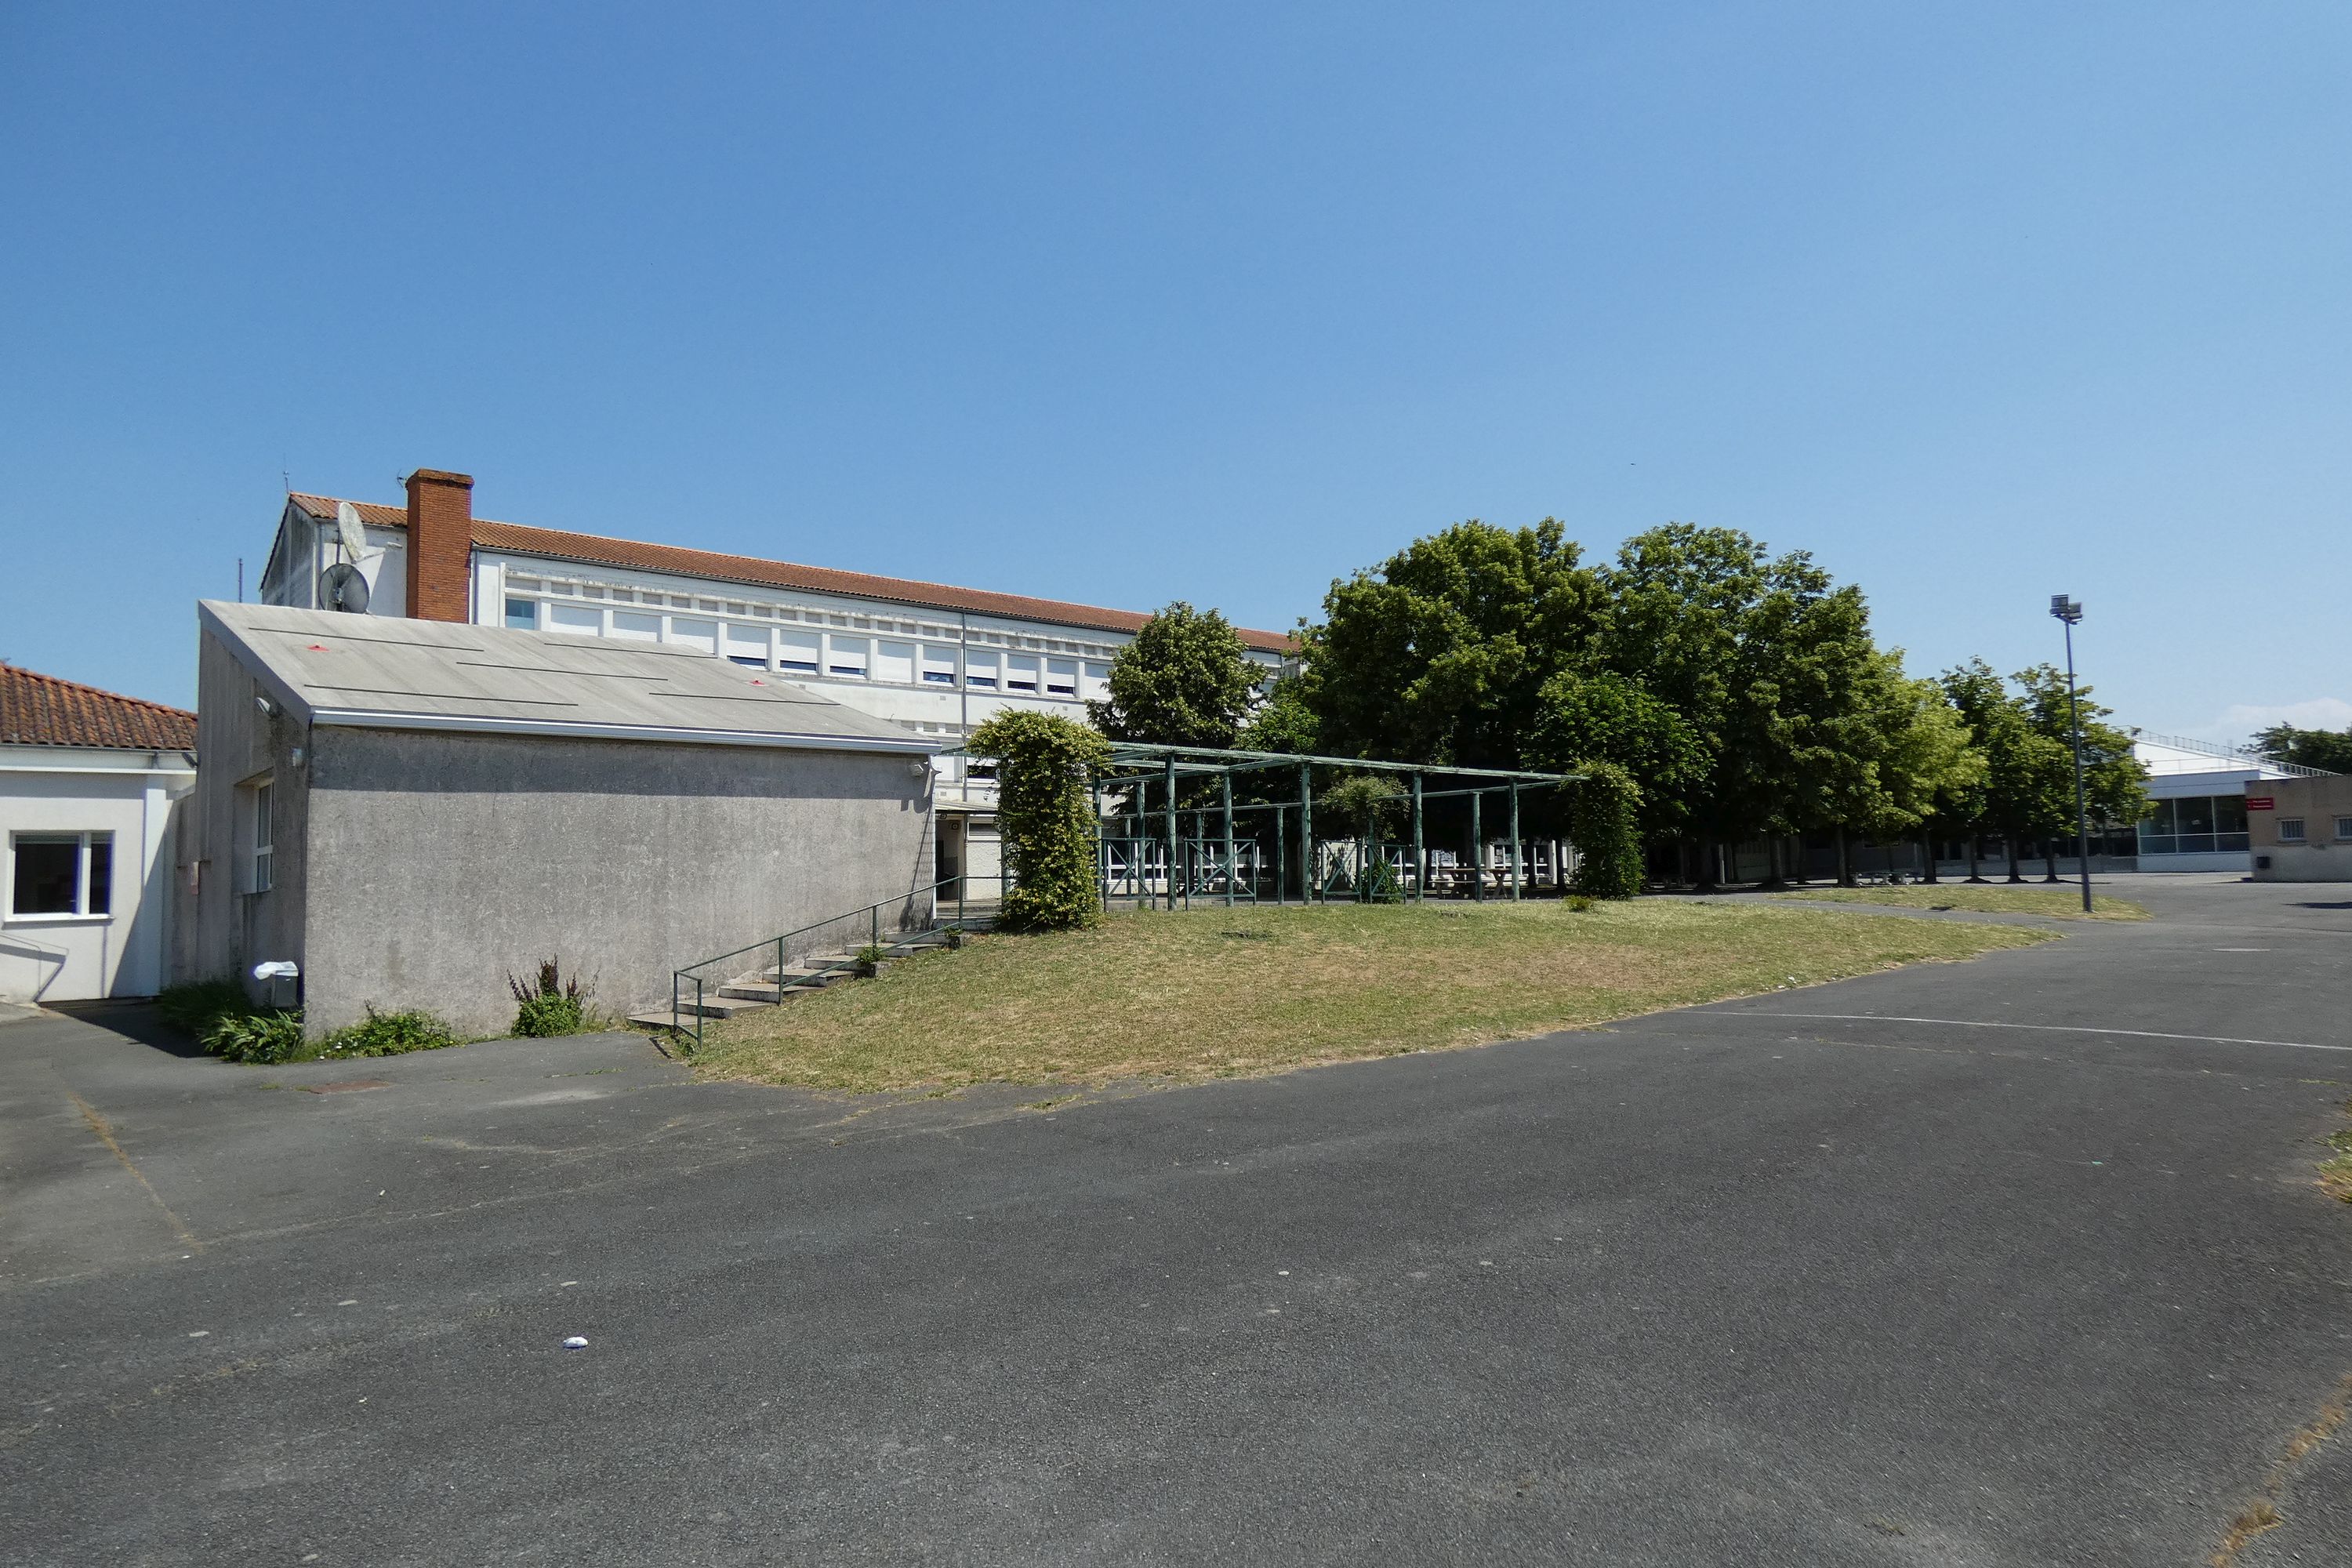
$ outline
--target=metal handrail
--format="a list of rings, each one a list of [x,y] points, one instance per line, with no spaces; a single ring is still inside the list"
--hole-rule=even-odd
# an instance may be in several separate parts
[[[970,918],[961,885],[968,881],[988,879],[966,873],[814,921],[807,925],[674,970],[671,1019],[672,1033],[683,1036],[683,984],[690,978],[694,987],[694,1047],[698,1050],[704,1042],[706,986],[704,972],[716,964],[773,949],[780,997],[782,987],[788,945],[794,940],[863,915],[868,917],[868,946],[891,951],[908,945],[903,939],[907,927],[902,923],[898,929],[902,938],[885,946],[880,940],[879,910],[893,905],[908,905],[929,895],[934,919],[923,932],[963,928]],[[940,890],[954,886],[957,912],[953,920],[939,921]],[[815,973],[824,973],[845,966],[834,963]]]

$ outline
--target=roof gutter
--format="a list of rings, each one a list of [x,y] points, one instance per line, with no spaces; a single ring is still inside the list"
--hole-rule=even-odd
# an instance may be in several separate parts
[[[733,731],[679,726],[614,724],[578,721],[513,719],[320,708],[310,714],[312,724],[332,727],[537,736],[556,738],[643,741],[674,743],[740,746],[929,756],[941,749],[938,742],[950,737],[929,738],[911,734],[904,741],[880,737],[858,737],[808,733]]]

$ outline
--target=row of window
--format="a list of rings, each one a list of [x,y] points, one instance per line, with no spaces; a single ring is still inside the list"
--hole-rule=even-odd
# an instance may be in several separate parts
[[[506,625],[516,629],[537,629],[694,647],[749,668],[891,684],[936,686],[1066,698],[1099,696],[1108,675],[1108,663],[966,647],[960,667],[956,647],[928,642],[815,631],[511,598],[506,601]]]
[[[660,591],[559,583],[543,585],[539,578],[509,574],[507,581],[513,591],[505,601],[508,625],[516,626],[517,607],[538,602],[523,595],[541,595],[560,601],[568,598],[617,605],[704,612],[738,620],[750,619],[792,621],[944,638],[959,635],[946,627],[914,620],[866,614],[848,614],[740,602]],[[1078,644],[1062,639],[967,628],[961,635],[961,641],[1107,658],[1110,650],[1092,642]]]
[[[2250,847],[2244,798],[2242,795],[2186,797],[2153,801],[2148,816],[2137,826],[2137,853],[2147,855],[2189,854],[2245,850]]]
[[[2275,819],[2276,838],[2280,844],[2299,844],[2308,842],[2305,819],[2298,817],[2280,817]],[[2339,842],[2352,841],[2352,816],[2339,816],[2334,818],[2334,838]]]
[[[113,835],[110,832],[58,833],[29,833],[12,835],[9,914],[13,918],[109,915],[111,911]]]

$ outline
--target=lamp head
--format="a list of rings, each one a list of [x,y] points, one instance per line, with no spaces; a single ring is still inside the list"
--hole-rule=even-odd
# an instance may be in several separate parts
[[[2064,594],[2052,595],[2050,603],[2050,615],[2070,625],[2078,623],[2083,617],[2083,607],[2080,602],[2072,599]]]

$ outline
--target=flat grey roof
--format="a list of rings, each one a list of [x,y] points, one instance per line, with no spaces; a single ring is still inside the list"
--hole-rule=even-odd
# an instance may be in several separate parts
[[[927,754],[950,742],[916,734],[792,683],[774,673],[735,665],[693,649],[460,624],[205,600],[198,605],[200,623],[297,713],[312,724],[882,752]]]

